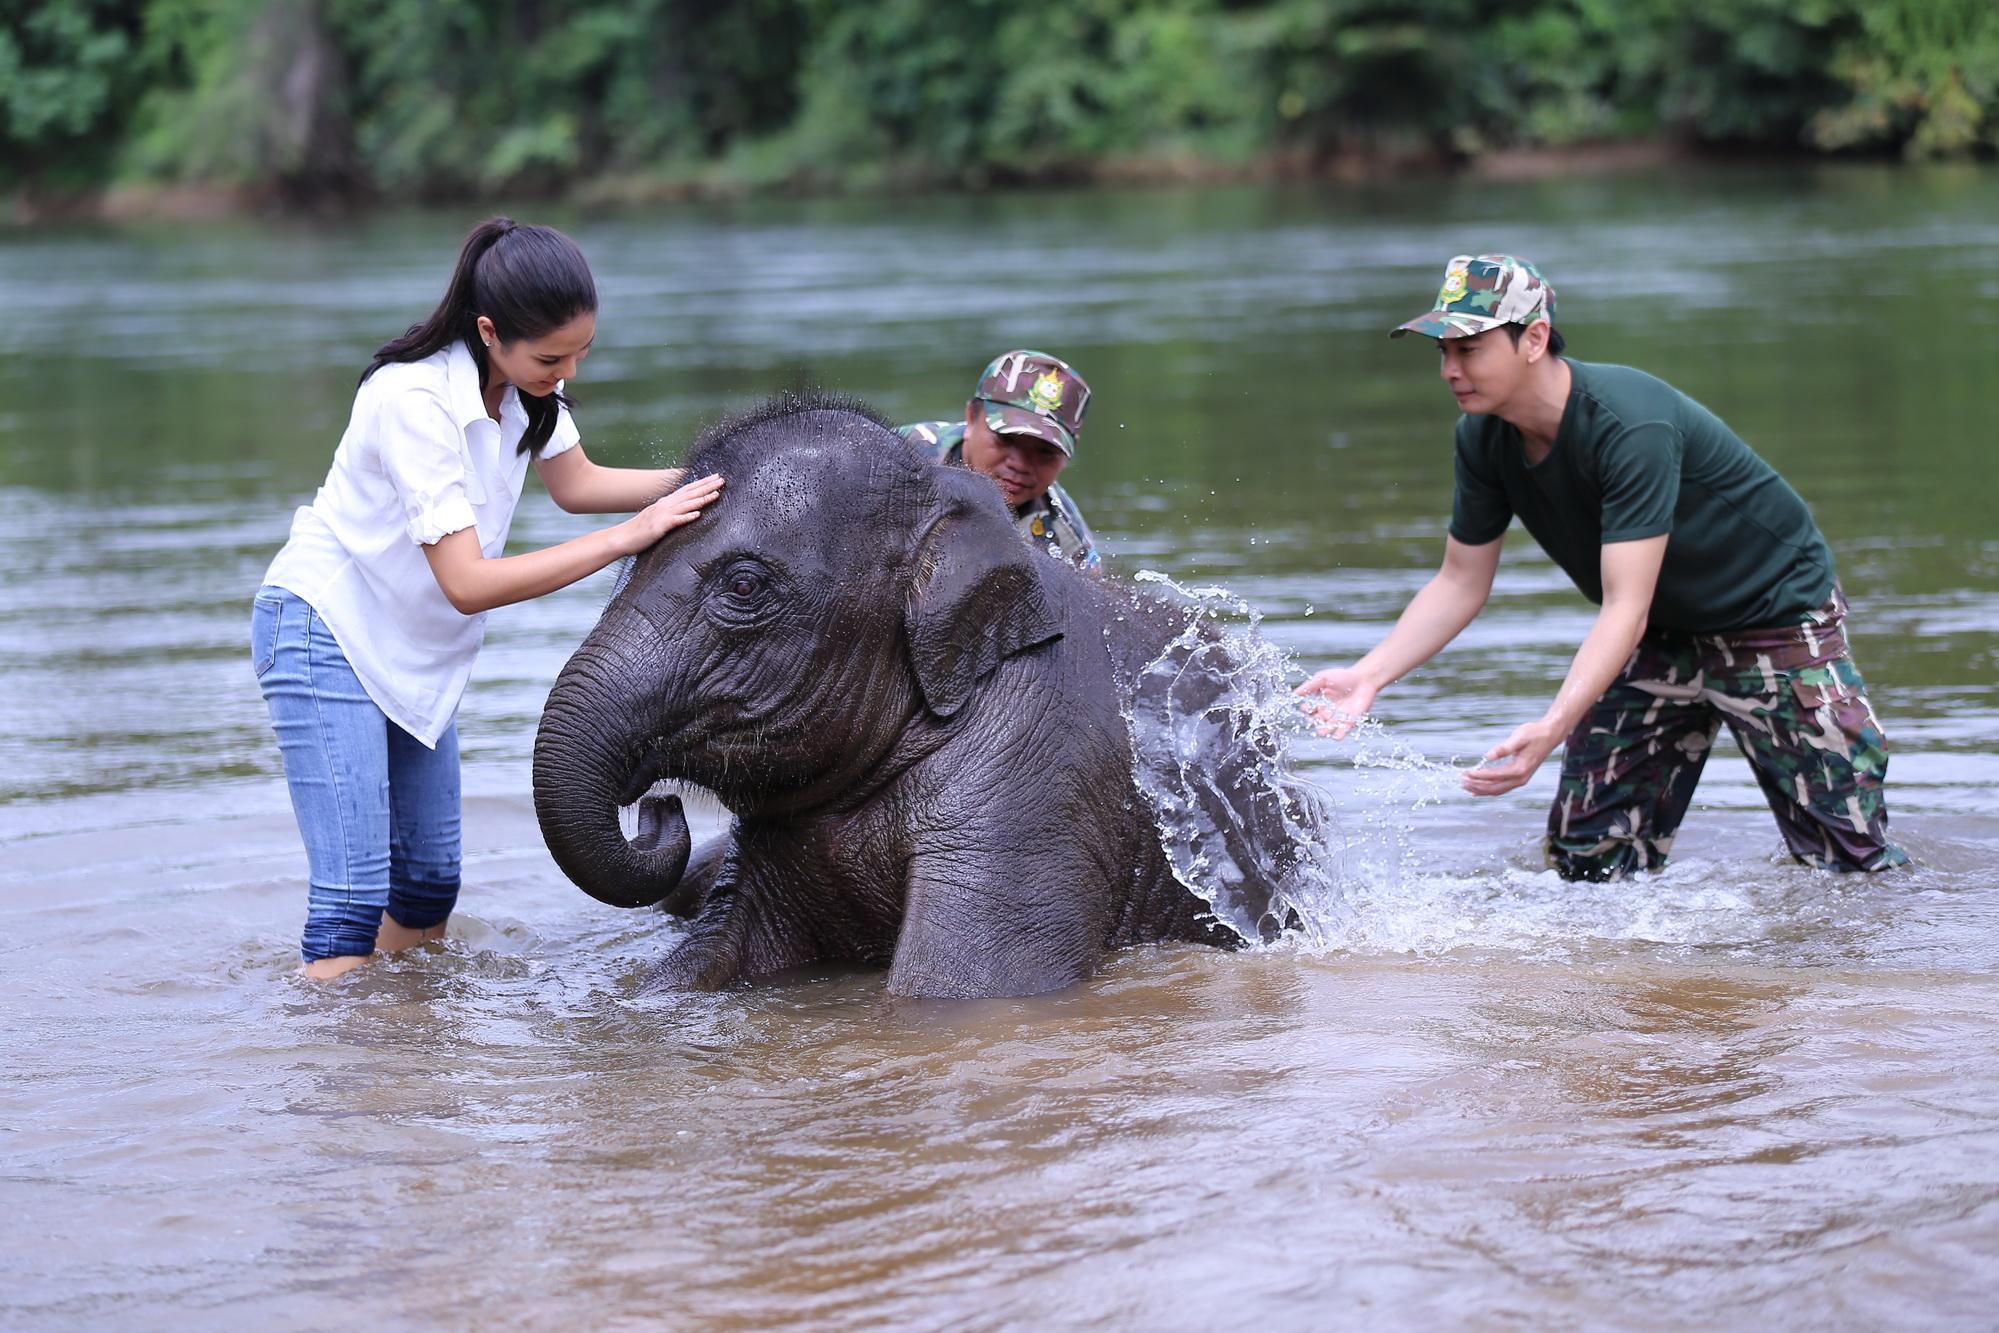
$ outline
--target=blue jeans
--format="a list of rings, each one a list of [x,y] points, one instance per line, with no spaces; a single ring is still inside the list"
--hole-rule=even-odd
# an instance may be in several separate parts
[[[459,752],[455,721],[432,751],[386,717],[360,684],[332,633],[309,604],[286,589],[266,586],[255,596],[251,628],[253,665],[279,742],[290,795],[307,854],[309,874],[308,916],[300,948],[306,961],[372,953],[384,910],[402,926],[420,930],[447,920],[460,889],[461,851]]]

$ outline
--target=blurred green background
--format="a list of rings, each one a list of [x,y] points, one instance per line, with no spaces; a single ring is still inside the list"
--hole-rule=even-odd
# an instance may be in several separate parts
[[[1464,162],[1498,150],[1632,140],[1793,152],[1974,158],[1999,153],[1999,4],[1978,0],[958,0],[514,0],[0,0],[0,192],[25,200],[134,184],[223,187],[288,204],[536,195],[607,199],[775,186],[854,189],[1246,172],[1316,175],[1350,166]]]

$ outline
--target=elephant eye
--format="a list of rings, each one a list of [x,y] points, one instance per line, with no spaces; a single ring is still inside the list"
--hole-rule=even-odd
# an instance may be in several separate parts
[[[727,623],[738,624],[761,618],[770,608],[773,579],[771,572],[754,560],[740,559],[721,570],[712,585],[716,594],[712,610]]]

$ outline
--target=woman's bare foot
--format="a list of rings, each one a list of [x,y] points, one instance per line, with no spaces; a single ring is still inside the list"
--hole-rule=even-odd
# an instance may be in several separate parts
[[[442,938],[447,924],[442,922],[420,930],[408,927],[396,922],[385,912],[378,930],[377,949],[387,952],[397,952]],[[314,980],[327,980],[343,975],[367,962],[372,955],[349,955],[316,960],[304,964],[299,970],[301,975]]]
[[[303,964],[299,970],[301,975],[314,980],[325,980],[337,977],[357,968],[369,960],[367,955],[350,955],[315,960]]]
[[[442,922],[420,930],[405,926],[396,922],[385,911],[377,936],[377,947],[384,952],[397,952],[442,938],[448,923]]]

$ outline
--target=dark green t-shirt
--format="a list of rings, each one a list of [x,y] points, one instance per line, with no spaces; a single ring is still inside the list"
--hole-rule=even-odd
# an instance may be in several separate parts
[[[1553,448],[1539,464],[1527,465],[1517,429],[1496,416],[1463,416],[1456,432],[1456,480],[1450,534],[1463,543],[1481,546],[1500,537],[1514,515],[1591,601],[1602,603],[1600,548],[1604,544],[1671,534],[1648,619],[1654,627],[1709,633],[1792,623],[1828,598],[1835,578],[1831,553],[1801,497],[1718,417],[1666,382],[1633,368],[1569,361],[1573,383]]]

